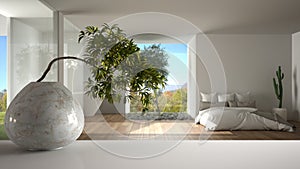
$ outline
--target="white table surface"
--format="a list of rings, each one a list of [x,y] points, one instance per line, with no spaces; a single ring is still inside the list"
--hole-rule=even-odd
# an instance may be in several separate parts
[[[153,153],[166,145],[170,145],[171,142],[161,141],[110,141],[106,140],[97,142],[87,141],[78,141],[60,150],[52,151],[45,151],[33,152],[25,151],[19,148],[10,141],[0,141],[0,169],[111,169],[162,169],[166,168],[175,169],[187,169],[191,168],[212,169],[218,168],[227,169],[237,168],[238,169],[295,169],[300,169],[300,142],[296,141],[210,141],[200,144],[199,141],[184,141],[180,143],[166,152],[157,154],[153,157],[144,157],[139,159],[120,157],[128,152],[129,156],[142,157],[142,154]],[[107,151],[114,151],[115,155]],[[97,144],[101,145],[101,149]]]

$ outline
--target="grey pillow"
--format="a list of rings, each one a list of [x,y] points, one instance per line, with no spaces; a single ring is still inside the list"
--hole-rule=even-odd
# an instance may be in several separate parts
[[[249,107],[256,108],[256,103],[254,99],[253,101],[245,102],[237,102],[237,107]]]
[[[230,101],[228,102],[229,106],[230,107],[238,107],[237,102],[235,101]]]
[[[233,93],[229,94],[219,94],[218,97],[218,102],[223,102],[234,101],[235,99],[235,94]]]
[[[202,102],[201,100],[200,105],[200,110],[204,110],[209,108],[212,107],[228,107],[228,105],[229,107],[228,102],[218,102],[214,103],[208,102]]]
[[[218,100],[217,95],[216,93],[212,93],[208,94],[200,92],[201,97],[201,101],[204,102],[211,102],[216,103],[217,101]]]
[[[246,102],[233,101],[229,101],[228,103],[230,108],[231,107],[249,107],[256,108],[256,101],[254,100]]]

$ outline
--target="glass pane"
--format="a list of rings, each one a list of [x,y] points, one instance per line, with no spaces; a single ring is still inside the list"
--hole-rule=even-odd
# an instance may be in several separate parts
[[[0,140],[5,139],[7,139],[7,137],[4,131],[4,118],[7,105],[7,85],[6,81],[7,73],[6,68],[7,50],[7,36],[0,36]]]
[[[3,17],[0,13],[0,140],[4,140],[8,139],[8,138],[5,133],[4,128],[4,120],[5,114],[7,107],[7,19],[4,15]]]
[[[9,88],[10,98],[14,98],[17,93],[25,86],[30,82],[35,81],[41,76],[50,61],[57,56],[54,46],[53,39],[53,19],[52,14],[48,17],[38,18],[39,17],[23,18],[11,18],[11,26],[10,24],[11,32],[10,36],[11,40],[10,47],[11,51],[10,64],[9,71],[10,69],[10,86]],[[44,80],[45,81],[57,81],[57,65],[55,64]]]
[[[159,68],[167,70],[168,74],[168,79],[167,84],[164,89],[157,91],[153,91],[153,97],[154,99],[150,106],[149,112],[160,112],[175,113],[182,112],[186,113],[187,109],[187,73],[187,45],[180,43],[160,43],[159,41],[156,43],[139,43],[138,46],[141,50],[141,56],[146,57],[148,61],[155,66]],[[130,103],[130,112],[141,112],[142,106],[138,99],[132,99]],[[166,54],[160,54],[164,52]]]
[[[90,75],[89,67],[84,63],[80,61],[71,59],[72,60],[64,60],[64,84],[73,94],[74,98],[78,101],[82,108],[85,116],[92,116],[97,112],[101,102],[86,95],[84,90],[85,88],[85,83]],[[80,30],[78,28],[65,18],[64,21],[64,56],[72,56],[84,58],[82,56],[83,45],[78,43],[78,37]]]

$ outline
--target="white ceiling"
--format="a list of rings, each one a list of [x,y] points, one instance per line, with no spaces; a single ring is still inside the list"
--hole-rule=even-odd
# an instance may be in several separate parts
[[[55,9],[63,12],[68,19],[74,24],[80,28],[82,28],[87,25],[94,25],[99,26],[105,23],[110,23],[119,18],[130,14],[148,12],[159,12],[171,14],[188,20],[205,33],[226,33],[239,34],[244,33],[249,34],[253,33],[278,34],[290,34],[300,31],[300,0],[40,0]],[[0,13],[5,15],[6,13],[14,17],[45,16],[50,15],[42,7],[34,8],[41,4],[36,0],[0,0]],[[169,30],[176,29],[180,30],[180,27],[173,27]],[[135,26],[140,26],[141,23],[137,22]],[[153,22],[153,19],[147,22]]]
[[[43,0],[56,9],[63,12],[73,23],[81,28],[84,26],[92,24],[95,25],[100,25],[105,22],[108,23],[116,19],[133,13],[150,12],[159,12],[172,14],[186,19],[194,24],[204,32],[207,33],[271,33],[290,34],[300,30],[300,0]]]
[[[52,11],[39,1],[37,0],[0,0],[0,14],[1,14],[7,17],[51,17],[52,15]]]

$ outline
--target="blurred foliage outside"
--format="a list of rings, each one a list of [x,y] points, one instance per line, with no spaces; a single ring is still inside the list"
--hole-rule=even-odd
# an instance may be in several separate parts
[[[184,88],[172,91],[158,92],[157,95],[157,102],[154,100],[156,99],[155,94],[153,94],[153,98],[154,98],[151,102],[148,112],[158,112],[162,113],[163,112],[168,112],[172,113],[175,112],[186,112],[187,110],[187,89],[185,88]],[[138,112],[142,112],[142,105],[138,98],[133,97],[135,98],[130,101],[130,111],[131,113]]]
[[[4,128],[4,121],[5,113],[7,105],[7,92],[5,91],[0,93],[2,94],[0,95],[2,95],[0,99],[0,140],[7,140],[8,138],[5,133]]]
[[[5,93],[7,92],[3,93],[3,95],[0,99],[0,112],[5,112],[6,111],[7,103],[7,93]]]

